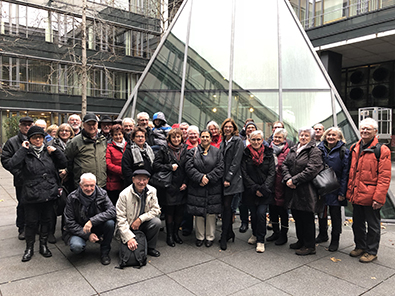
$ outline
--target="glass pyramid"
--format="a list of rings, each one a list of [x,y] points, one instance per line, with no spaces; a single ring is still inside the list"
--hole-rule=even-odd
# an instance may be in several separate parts
[[[342,127],[349,145],[357,140],[357,130],[338,94],[313,49],[291,8],[286,0],[271,1],[251,0],[247,2],[240,0],[185,0],[182,5],[128,100],[119,117],[134,117],[138,112],[145,111],[151,115],[159,111],[163,111],[170,124],[184,121],[203,129],[209,120],[215,120],[220,124],[225,118],[232,117],[241,128],[247,118],[253,118],[266,137],[270,137],[272,122],[279,120],[284,121],[291,137],[296,137],[298,128],[321,122],[327,127],[335,125]]]

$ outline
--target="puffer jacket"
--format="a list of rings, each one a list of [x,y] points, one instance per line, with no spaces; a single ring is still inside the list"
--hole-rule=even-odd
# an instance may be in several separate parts
[[[285,193],[286,201],[289,206],[289,208],[308,212],[316,212],[318,194],[316,189],[312,183],[312,179],[323,169],[323,165],[321,151],[315,146],[315,140],[309,142],[303,150],[297,155],[297,146],[298,144],[292,147],[282,165],[283,175],[283,182],[285,182],[292,178],[293,185],[296,185],[296,189],[292,189],[287,186],[285,188]]]
[[[349,151],[347,148],[344,152],[344,156],[342,160],[341,156],[341,152],[342,146],[345,146],[345,143],[339,140],[336,145],[328,153],[328,149],[325,147],[326,141],[322,141],[317,147],[321,150],[324,163],[331,167],[335,171],[340,187],[338,190],[324,196],[325,198],[325,204],[331,206],[347,206],[347,201],[345,200],[341,202],[337,199],[339,195],[345,197],[346,193],[348,177],[349,169]]]
[[[250,150],[245,147],[241,164],[241,168],[243,176],[244,185],[246,189],[243,194],[243,204],[251,205],[253,204],[257,205],[264,204],[272,204],[274,195],[273,193],[274,189],[275,171],[275,165],[272,147],[264,146],[264,156],[262,164],[258,166],[254,164]],[[256,191],[260,191],[263,195],[262,197],[256,196]]]
[[[124,148],[122,149],[116,145],[112,140],[111,143],[108,144],[106,153],[107,175],[106,189],[110,191],[119,190],[124,190],[124,183],[122,173],[122,157],[127,145],[125,144]]]
[[[5,169],[10,172],[13,176],[14,185],[15,187],[22,186],[23,180],[20,169],[17,168],[12,165],[9,164],[10,161],[12,157],[22,146],[23,141],[27,141],[27,137],[25,136],[19,131],[18,134],[8,139],[4,146],[2,150],[1,161],[2,164]]]
[[[87,137],[83,129],[82,132],[68,142],[65,151],[68,162],[68,172],[72,172],[74,180],[74,188],[78,188],[81,175],[85,173],[93,173],[97,179],[97,186],[104,188],[106,185],[107,174],[106,157],[107,142],[105,136],[98,136],[96,140]]]
[[[241,161],[243,156],[244,148],[243,142],[240,137],[234,135],[227,145],[224,137],[220,146],[220,150],[223,155],[224,167],[224,172],[223,181],[226,181],[230,183],[230,186],[224,188],[224,195],[232,195],[238,193],[240,193],[244,191],[243,179],[241,169]]]
[[[378,143],[377,137],[374,139],[370,146],[359,153],[362,145],[361,140],[355,145],[350,152],[351,156],[351,162],[346,197],[351,203],[364,206],[372,206],[372,202],[375,201],[383,205],[384,205],[391,179],[391,164],[390,151],[387,146],[382,145],[381,148],[380,158],[378,162],[374,152],[374,148]]]
[[[98,225],[111,219],[115,219],[116,215],[116,210],[108,196],[106,191],[96,185],[95,189],[96,191],[96,197],[93,202],[95,215],[92,217],[88,217],[84,210],[80,199],[82,198],[82,189],[79,187],[68,195],[64,213],[65,225],[63,234],[62,236],[65,243],[68,244],[71,237],[74,236],[78,236],[88,241],[90,233],[84,233],[83,230],[84,225],[90,220],[93,226]]]
[[[131,185],[126,188],[120,193],[119,198],[116,205],[116,214],[117,222],[115,234],[115,238],[122,241],[122,243],[127,243],[131,239],[135,237],[130,227],[135,220],[139,218],[143,223],[152,219],[157,216],[161,213],[156,194],[156,189],[148,184],[146,190],[146,198],[145,209],[143,214],[139,215],[141,206],[141,201],[140,197],[134,190],[133,185]]]
[[[62,152],[57,149],[50,154],[48,153],[46,144],[45,143],[39,159],[31,147],[28,149],[21,147],[12,157],[9,162],[10,165],[21,172],[20,176],[23,180],[21,184],[22,188],[22,203],[40,203],[56,199],[58,195],[59,182],[58,175],[58,170],[66,166],[66,159]]]
[[[165,146],[167,145],[167,140],[166,142],[167,135],[171,128],[167,123],[165,116],[162,112],[156,112],[153,117],[153,121],[158,120],[160,120],[160,125],[156,126],[152,128],[152,132],[154,139],[154,145]]]
[[[222,154],[219,149],[213,146],[210,146],[207,156],[203,156],[204,149],[200,145],[189,150],[187,154],[186,171],[189,181],[187,204],[187,210],[189,214],[204,217],[208,214],[221,214],[222,192],[223,184],[222,180],[224,167],[223,158]],[[209,179],[209,183],[203,187],[199,185],[204,175]]]

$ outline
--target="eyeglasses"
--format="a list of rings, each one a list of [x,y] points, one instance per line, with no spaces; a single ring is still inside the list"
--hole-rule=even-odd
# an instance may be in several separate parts
[[[145,138],[145,136],[143,135],[137,135],[133,138]]]
[[[30,126],[34,123],[25,122],[22,122],[21,125],[26,126]]]
[[[363,127],[365,128],[360,128],[361,131],[372,131],[373,129],[374,128],[369,128]]]
[[[273,128],[277,129],[278,128],[282,128],[282,126],[274,126]]]
[[[71,133],[71,131],[67,130],[61,130],[58,132],[63,133]]]
[[[250,141],[255,142],[263,141],[262,140],[262,138],[256,139],[258,138],[252,138],[254,139],[250,139]]]

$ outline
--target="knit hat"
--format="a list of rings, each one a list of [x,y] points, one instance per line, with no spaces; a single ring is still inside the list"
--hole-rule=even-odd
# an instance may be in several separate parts
[[[254,125],[257,131],[258,129],[255,123],[251,121],[250,121],[248,122],[247,122],[245,126],[245,129],[246,131],[249,125]]]
[[[38,126],[33,126],[31,127],[30,127],[27,133],[27,138],[29,139],[34,135],[40,134],[41,135],[44,137],[46,136],[46,134],[43,129],[44,128],[42,128]]]

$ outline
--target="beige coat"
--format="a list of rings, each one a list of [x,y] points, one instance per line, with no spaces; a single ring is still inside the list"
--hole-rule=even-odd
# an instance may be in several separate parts
[[[135,236],[130,227],[134,221],[139,217],[143,223],[152,219],[157,216],[161,213],[157,197],[157,192],[155,188],[147,184],[148,191],[147,193],[145,210],[143,214],[139,216],[139,213],[141,205],[140,203],[141,201],[139,195],[135,193],[132,184],[126,188],[120,193],[119,198],[116,205],[116,215],[117,222],[115,238],[120,239],[122,243],[126,243]]]

